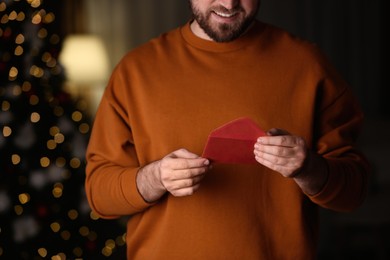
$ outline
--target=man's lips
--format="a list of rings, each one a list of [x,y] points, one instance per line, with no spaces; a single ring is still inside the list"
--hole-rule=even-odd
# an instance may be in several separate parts
[[[213,13],[220,17],[225,18],[231,18],[237,15],[238,13],[239,12],[234,12],[230,13],[218,11],[214,10]]]

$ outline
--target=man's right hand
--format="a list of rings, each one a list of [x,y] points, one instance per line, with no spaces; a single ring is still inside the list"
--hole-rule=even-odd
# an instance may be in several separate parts
[[[192,195],[199,187],[201,181],[210,167],[211,166],[209,160],[201,157],[184,149],[179,149],[169,154],[162,159],[149,164],[143,167],[138,171],[137,178],[137,187],[142,197],[148,202],[153,202],[161,198],[167,191],[174,196],[178,197]]]

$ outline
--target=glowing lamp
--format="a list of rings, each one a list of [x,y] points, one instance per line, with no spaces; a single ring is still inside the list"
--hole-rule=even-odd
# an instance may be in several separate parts
[[[107,54],[102,40],[98,36],[85,34],[81,34],[77,35],[71,35],[65,38],[62,50],[59,59],[65,68],[66,77],[69,82],[81,86],[87,85],[92,86],[96,84],[104,82],[107,78],[109,69],[109,63]]]

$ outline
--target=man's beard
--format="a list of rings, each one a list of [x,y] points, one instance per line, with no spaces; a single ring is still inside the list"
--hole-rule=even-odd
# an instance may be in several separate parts
[[[226,23],[214,24],[210,22],[210,16],[212,15],[212,11],[208,11],[207,13],[202,13],[197,9],[193,5],[191,0],[189,0],[190,6],[192,11],[193,17],[206,34],[213,40],[217,42],[228,42],[234,40],[242,35],[248,28],[255,18],[256,12],[249,16],[241,16],[244,12],[241,6],[238,6],[231,10],[230,11],[223,7],[220,7],[214,10],[224,13],[231,13],[238,12],[240,16],[236,22],[232,23]]]

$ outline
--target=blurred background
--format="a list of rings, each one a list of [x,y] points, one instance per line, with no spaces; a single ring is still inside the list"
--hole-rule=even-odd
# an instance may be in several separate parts
[[[112,220],[100,220],[88,207],[83,189],[85,162],[84,155],[96,109],[111,71],[125,53],[153,37],[184,24],[189,18],[188,2],[184,0],[0,0],[0,165],[0,259],[108,259],[124,259],[124,236],[126,219]],[[373,167],[368,196],[362,207],[352,213],[338,213],[321,209],[321,232],[318,259],[390,259],[390,238],[386,236],[390,231],[390,194],[389,153],[390,109],[384,78],[384,61],[388,54],[384,16],[385,9],[384,0],[315,1],[305,0],[263,0],[258,17],[262,20],[286,29],[295,34],[318,44],[351,86],[361,104],[366,116],[366,120],[359,143]]]

